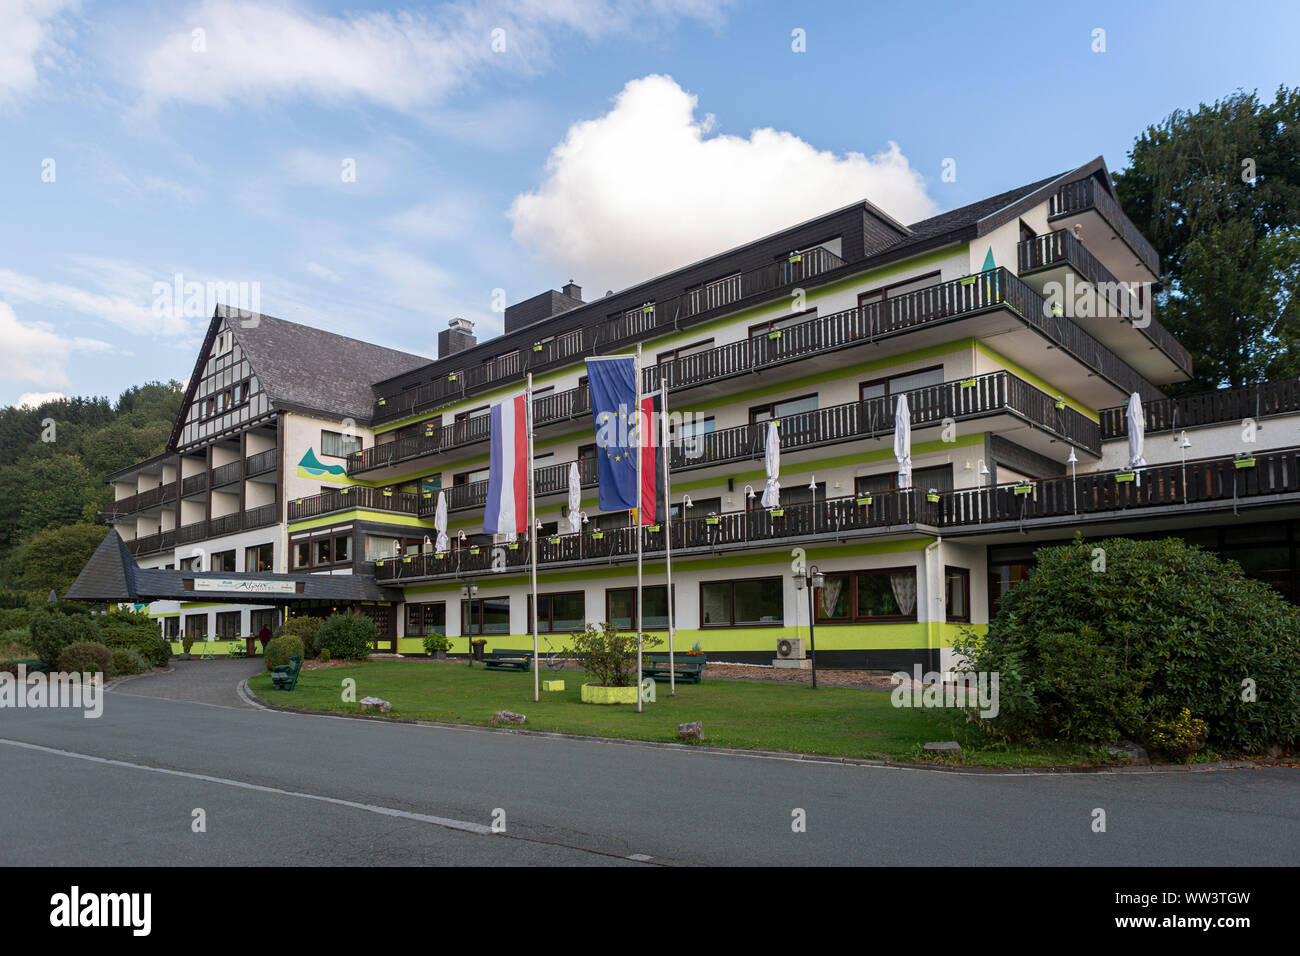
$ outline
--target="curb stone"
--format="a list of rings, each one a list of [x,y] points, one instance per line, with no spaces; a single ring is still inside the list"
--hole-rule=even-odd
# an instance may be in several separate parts
[[[382,722],[434,728],[477,731],[498,734],[509,734],[597,743],[638,746],[728,756],[850,766],[929,771],[962,774],[983,774],[1029,776],[1074,774],[1165,773],[1214,771],[1288,765],[1284,759],[1264,758],[1258,761],[1221,761],[1207,764],[1142,766],[1105,765],[1081,767],[1065,766],[1035,767],[989,767],[942,765],[880,759],[853,758],[782,751],[755,750],[575,734],[486,725],[466,724],[282,706],[270,702],[253,692],[245,679],[239,686],[248,699],[268,710],[285,713]]]

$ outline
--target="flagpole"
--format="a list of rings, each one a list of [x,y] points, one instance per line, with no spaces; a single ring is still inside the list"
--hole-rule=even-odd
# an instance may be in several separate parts
[[[668,390],[665,381],[661,379],[661,421],[659,445],[663,455],[663,494],[665,505],[665,516],[664,533],[666,572],[670,676],[670,696],[675,696],[674,639],[675,635],[674,601],[671,566],[671,498],[668,431],[668,413],[667,398]]]
[[[634,367],[635,387],[636,455],[636,503],[634,532],[636,537],[637,560],[637,668],[635,677],[637,684],[637,712],[642,713],[642,685],[641,680],[642,666],[643,600],[642,586],[643,564],[642,531],[643,508],[642,491],[642,465],[644,441],[642,431],[641,410],[641,344],[638,342]]]
[[[539,702],[539,652],[538,629],[537,546],[534,475],[534,441],[532,383],[532,373],[528,372],[526,383],[526,412],[528,459],[527,463],[528,479],[528,532],[530,543],[531,618],[533,650],[534,701]]]

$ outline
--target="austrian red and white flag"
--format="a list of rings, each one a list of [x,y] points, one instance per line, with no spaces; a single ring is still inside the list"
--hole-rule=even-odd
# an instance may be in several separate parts
[[[484,519],[484,533],[505,535],[513,542],[515,535],[526,530],[528,513],[527,408],[525,395],[521,394],[490,407],[490,458],[488,488]]]

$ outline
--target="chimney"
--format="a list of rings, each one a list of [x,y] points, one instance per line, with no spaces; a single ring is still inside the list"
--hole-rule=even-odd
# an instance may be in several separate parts
[[[563,294],[573,300],[580,302],[582,301],[582,290],[580,286],[576,285],[572,279],[568,283],[562,287]]]
[[[471,348],[477,344],[477,340],[473,333],[473,322],[460,317],[456,317],[449,320],[449,329],[438,333],[438,358],[445,358],[458,352]]]

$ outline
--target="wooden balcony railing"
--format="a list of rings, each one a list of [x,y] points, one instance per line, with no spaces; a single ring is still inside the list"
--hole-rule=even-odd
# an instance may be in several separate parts
[[[1032,523],[1042,519],[1132,512],[1136,516],[1168,514],[1180,507],[1216,502],[1236,507],[1262,497],[1300,496],[1300,447],[1260,454],[1247,461],[1225,457],[1146,467],[1138,473],[1114,471],[1065,476],[933,494],[921,489],[824,500],[785,506],[779,516],[762,509],[694,517],[670,525],[674,553],[772,543],[792,538],[839,539],[866,532],[916,526],[956,534],[979,531],[982,526]],[[454,549],[442,555],[426,552],[375,562],[375,578],[386,581],[489,573],[502,567],[493,551],[503,554],[506,568],[527,566],[529,549],[525,535],[516,547],[497,545]],[[538,538],[538,566],[627,559],[635,554],[635,528],[605,529],[598,537],[589,531]],[[664,550],[664,531],[643,529],[642,551],[650,555]]]
[[[273,448],[247,457],[245,461],[245,474],[250,477],[274,470],[278,467],[278,460],[279,450]]]
[[[125,542],[128,551],[135,557],[164,551],[175,547],[175,530],[168,530],[139,537]]]
[[[772,294],[844,265],[843,259],[820,247],[762,268],[711,283],[707,295],[696,290],[631,311],[613,320],[603,319],[583,328],[570,330],[538,345],[410,389],[379,396],[371,421],[381,423],[415,414],[442,403],[459,400],[468,394],[519,380],[526,370],[537,372],[573,362],[585,356],[607,352],[663,328],[674,328],[679,321],[728,307],[756,296]]]
[[[177,492],[177,485],[175,481],[114,501],[110,505],[108,510],[110,517],[119,517],[175,501]]]
[[[674,391],[706,384],[896,335],[921,326],[1001,308],[1011,310],[1075,358],[1128,393],[1136,391],[1146,399],[1162,395],[1128,364],[1065,316],[1046,316],[1043,297],[1004,267],[890,298],[884,303],[871,303],[676,359],[643,369],[643,390],[656,391],[663,380]],[[472,441],[487,440],[487,416],[465,422],[429,427],[424,434],[381,444],[352,455],[348,461],[349,474],[385,467]],[[590,411],[589,395],[582,389],[575,389],[534,400],[537,425],[580,417]]]
[[[298,521],[345,510],[362,509],[390,512],[416,516],[419,494],[402,492],[367,486],[350,486],[339,490],[332,490],[313,496],[290,500],[288,504],[288,521]]]
[[[207,490],[207,472],[197,474],[184,478],[182,482],[182,495],[186,497],[201,493]]]
[[[1159,256],[1153,246],[1141,233],[1123,211],[1117,201],[1090,176],[1083,179],[1062,185],[1049,201],[1049,218],[1077,213],[1089,208],[1094,208],[1129,246],[1154,276],[1159,277]]]
[[[1300,412],[1300,380],[1283,380],[1158,400],[1142,403],[1147,434],[1213,424],[1242,421],[1248,418],[1258,421],[1271,416]],[[1126,405],[1103,409],[1100,414],[1102,441],[1126,438],[1128,429]]]
[[[235,461],[213,468],[211,474],[211,487],[216,488],[231,484],[239,481],[242,475],[243,462]]]
[[[1124,316],[1134,320],[1133,326],[1187,374],[1191,375],[1192,363],[1190,354],[1150,312],[1152,308],[1149,297],[1144,310],[1137,297],[1124,285],[1068,230],[1058,230],[1021,242],[1018,246],[1018,270],[1021,275],[1043,268],[1060,265],[1069,265],[1086,281],[1095,287],[1098,295],[1105,297]]]

